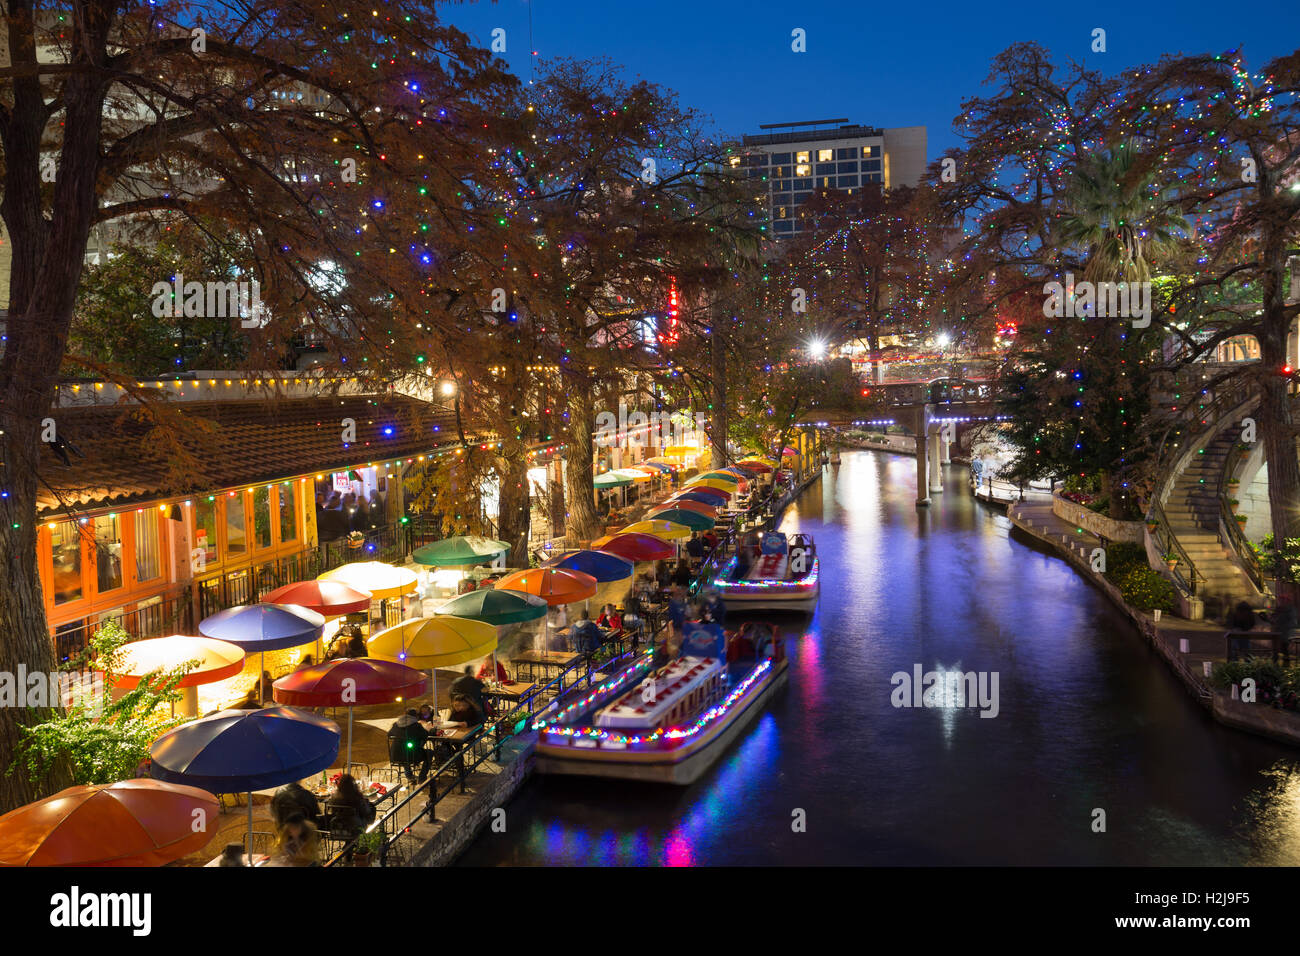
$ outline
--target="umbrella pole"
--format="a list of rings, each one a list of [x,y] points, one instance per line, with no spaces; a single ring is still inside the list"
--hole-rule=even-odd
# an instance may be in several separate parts
[[[350,773],[352,746],[353,724],[353,707],[348,707],[349,718],[348,723],[348,735],[347,762],[344,773]]]
[[[248,808],[248,833],[247,852],[249,865],[253,865],[253,811],[251,799],[252,795],[251,789],[247,794]]]
[[[260,671],[258,680],[259,688],[259,705],[264,704],[265,700],[265,690],[264,679],[265,671],[264,660],[265,654],[264,649],[260,655],[260,664],[259,669]]]
[[[438,698],[437,694],[436,673],[436,666],[431,668],[432,690],[433,709],[435,716],[439,715]]]

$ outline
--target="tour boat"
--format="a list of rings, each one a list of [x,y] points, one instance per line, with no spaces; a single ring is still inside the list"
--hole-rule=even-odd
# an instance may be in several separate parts
[[[734,556],[722,567],[711,586],[720,593],[728,611],[771,610],[813,610],[819,598],[819,563],[811,536],[798,534],[787,537],[779,532],[767,532],[762,537],[759,555],[752,560],[747,572],[738,575],[738,555]]]
[[[688,624],[681,655],[663,667],[656,667],[652,649],[574,702],[558,701],[539,714],[532,727],[540,731],[536,748],[537,768],[541,773],[617,778],[685,785],[695,782],[748,726],[787,679],[788,662],[775,627],[752,640],[742,631],[726,639],[716,625],[693,624]]]

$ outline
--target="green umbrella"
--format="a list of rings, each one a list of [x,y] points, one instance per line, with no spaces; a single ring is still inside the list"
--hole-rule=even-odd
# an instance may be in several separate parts
[[[545,616],[548,609],[547,601],[534,595],[507,589],[483,588],[455,597],[434,610],[434,615],[447,615],[479,621],[498,626],[529,621]]]
[[[594,488],[605,488],[620,487],[632,484],[634,479],[620,476],[613,472],[611,472],[597,476],[593,481]]]
[[[716,521],[698,512],[677,508],[668,508],[650,513],[647,518],[654,520],[663,520],[686,526],[694,531],[705,530],[713,527]]]
[[[718,479],[737,484],[741,481],[740,477],[732,473],[724,471],[712,471],[705,474],[699,475],[691,481],[707,479]]]
[[[412,557],[418,564],[437,566],[464,566],[478,564],[488,561],[509,550],[510,544],[476,535],[451,537],[420,547],[413,552]]]

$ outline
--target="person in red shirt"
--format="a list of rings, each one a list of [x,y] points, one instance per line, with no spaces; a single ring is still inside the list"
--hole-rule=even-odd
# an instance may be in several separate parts
[[[481,682],[490,679],[493,672],[493,657],[489,656],[483,662],[480,666],[476,676]],[[496,662],[496,680],[501,683],[509,683],[511,680],[503,664],[498,659]]]
[[[601,614],[596,623],[600,626],[609,629],[617,630],[623,627],[622,617],[611,603],[604,606]]]

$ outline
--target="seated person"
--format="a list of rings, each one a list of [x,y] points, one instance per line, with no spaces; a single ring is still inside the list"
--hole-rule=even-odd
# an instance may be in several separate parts
[[[493,671],[493,656],[488,656],[480,666],[476,674],[477,679],[481,681],[492,679]],[[499,683],[511,683],[512,681],[503,664],[497,659],[495,671],[495,680]]]
[[[374,821],[376,814],[375,808],[360,790],[354,777],[349,774],[343,774],[340,778],[335,789],[326,800],[326,808],[330,821],[330,829],[335,838],[353,839],[367,826]]]
[[[595,652],[604,641],[605,635],[597,625],[590,620],[590,614],[588,610],[584,609],[579,620],[570,631],[570,638],[576,651],[581,654],[589,655]]]
[[[458,696],[470,698],[481,713],[486,711],[484,696],[484,685],[482,681],[474,676],[473,666],[466,665],[462,676],[453,681],[449,689],[449,694],[453,700]]]
[[[242,844],[236,843],[225,845],[218,867],[242,867],[246,865],[244,861],[244,848]]]
[[[277,838],[267,866],[294,867],[319,866],[319,839],[316,826],[307,820],[300,814],[295,813],[290,815],[278,829]]]
[[[431,754],[425,745],[429,737],[429,732],[419,723],[419,713],[413,708],[409,708],[406,713],[395,721],[388,733],[389,758],[392,763],[402,768],[409,783],[421,783],[427,778],[432,758]],[[417,761],[420,765],[419,777],[415,776],[414,767]]]
[[[291,814],[296,812],[312,823],[316,823],[320,814],[320,806],[317,797],[296,781],[284,785],[277,790],[271,799],[271,817],[278,829]]]
[[[461,695],[453,695],[451,699],[451,708],[447,723],[454,724],[461,728],[470,728],[475,727],[482,723],[484,718],[483,712],[472,698]]]
[[[623,622],[622,617],[612,604],[607,604],[604,607],[600,616],[596,622],[598,626],[609,629],[617,630],[623,628]]]

